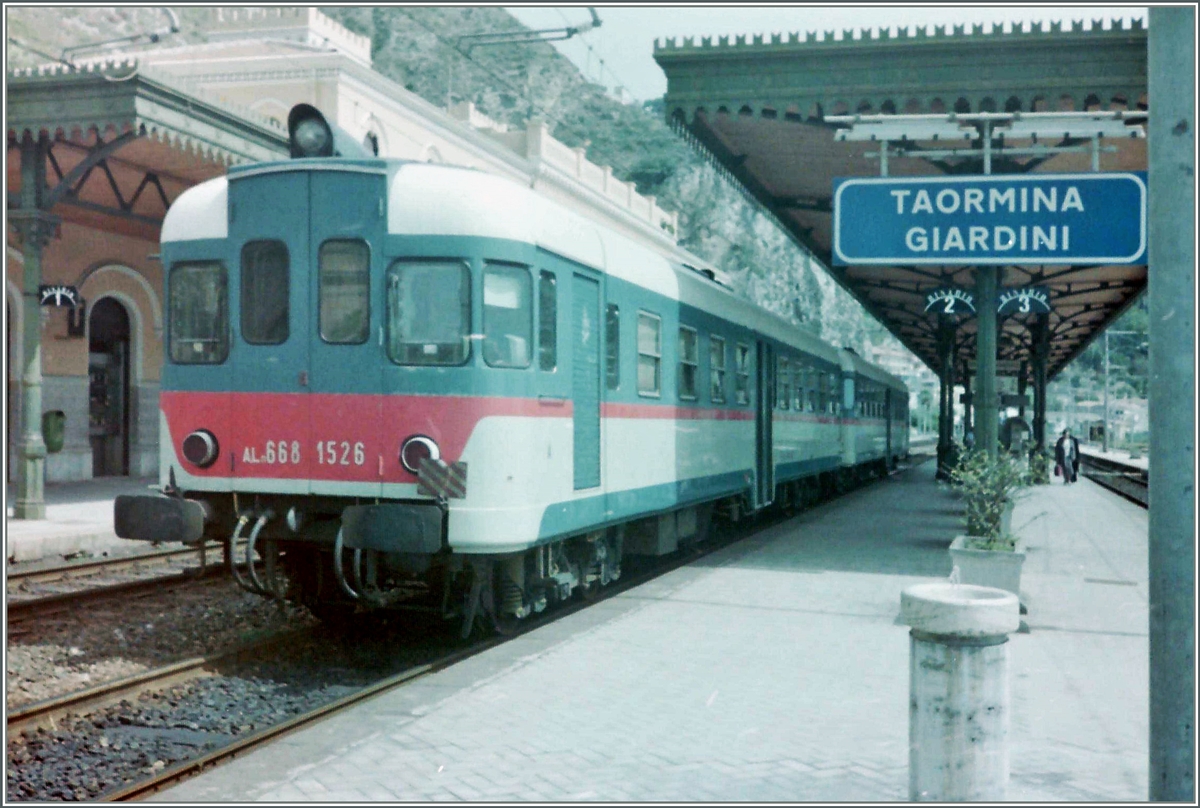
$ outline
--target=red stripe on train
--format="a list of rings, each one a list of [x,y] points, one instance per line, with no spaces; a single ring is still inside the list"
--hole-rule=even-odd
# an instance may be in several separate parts
[[[605,418],[641,419],[699,420],[721,420],[748,421],[754,419],[754,412],[749,410],[714,408],[682,407],[666,404],[635,404],[612,402],[604,402],[601,407],[601,415]]]
[[[491,416],[571,418],[574,410],[570,401],[523,398],[333,394],[162,392],[159,399],[177,456],[184,437],[200,428],[214,433],[221,448],[217,462],[206,470],[187,464],[188,473],[204,477],[267,477],[281,479],[315,479],[371,483],[415,483],[415,478],[399,462],[400,443],[411,435],[422,434],[434,439],[447,463],[458,460],[480,419]]]

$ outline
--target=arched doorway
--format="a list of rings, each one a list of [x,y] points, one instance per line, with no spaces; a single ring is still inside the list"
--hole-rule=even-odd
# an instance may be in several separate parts
[[[92,306],[89,316],[89,435],[93,453],[93,477],[127,475],[129,467],[129,396],[130,318],[124,307],[112,297],[105,297]]]

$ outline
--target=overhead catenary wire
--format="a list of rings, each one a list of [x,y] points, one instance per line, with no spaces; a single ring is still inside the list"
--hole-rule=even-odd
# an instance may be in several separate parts
[[[508,78],[498,73],[458,47],[455,43],[449,41],[424,22],[411,14],[408,9],[398,6],[392,6],[395,10],[407,17],[433,36],[440,43],[463,59],[469,62],[519,95],[525,96],[525,88],[518,87]],[[525,99],[529,106],[531,115],[536,114],[547,121],[561,127],[582,140],[590,140],[589,133],[562,119],[559,115],[555,115],[533,99],[530,93]],[[649,156],[650,151],[644,143],[638,142],[637,147]],[[531,43],[512,43],[523,46]]]
[[[587,40],[581,39],[580,42],[587,49],[588,55],[588,67],[584,73],[586,79],[588,76],[587,70],[590,70],[590,60],[592,56],[595,56],[599,64],[599,75],[600,83],[603,84],[604,72],[607,71],[609,75],[619,90],[623,90],[627,91],[631,84],[625,81],[613,71],[606,61],[592,45]],[[554,9],[564,21],[569,25],[570,23],[560,7]]]

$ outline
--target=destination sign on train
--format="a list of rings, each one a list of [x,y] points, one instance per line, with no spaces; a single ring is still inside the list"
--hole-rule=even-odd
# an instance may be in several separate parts
[[[834,179],[833,261],[834,265],[1023,264],[1146,264],[1147,226],[1146,172],[1121,173],[860,178]]]

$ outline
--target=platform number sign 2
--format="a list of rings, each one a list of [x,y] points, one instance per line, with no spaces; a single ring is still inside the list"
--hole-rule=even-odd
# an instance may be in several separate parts
[[[966,315],[975,313],[974,298],[970,292],[955,288],[939,288],[929,293],[926,297],[925,312],[949,315],[961,314]]]

